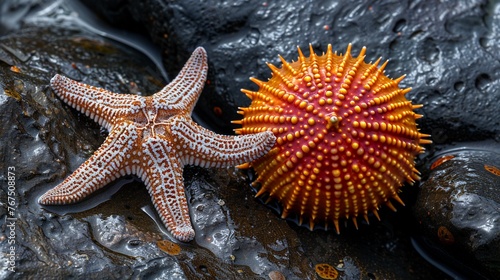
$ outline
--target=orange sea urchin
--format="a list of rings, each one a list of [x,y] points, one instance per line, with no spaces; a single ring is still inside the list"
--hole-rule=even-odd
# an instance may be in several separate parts
[[[356,218],[362,214],[367,221],[369,211],[379,218],[377,211],[382,203],[395,210],[389,199],[403,204],[397,193],[404,182],[412,183],[420,178],[414,164],[415,156],[425,150],[419,144],[429,144],[428,135],[419,132],[415,120],[423,116],[412,111],[423,105],[414,105],[404,97],[411,89],[400,89],[398,85],[404,76],[394,80],[382,74],[387,62],[378,68],[380,59],[373,64],[364,63],[365,47],[356,59],[351,56],[351,44],[343,56],[333,52],[329,44],[327,53],[320,56],[316,55],[310,45],[310,57],[305,57],[298,47],[299,61],[289,63],[280,56],[283,65],[280,69],[268,63],[273,74],[267,83],[251,77],[259,87],[258,91],[241,90],[252,100],[250,107],[241,108],[242,120],[233,122],[243,126],[235,130],[237,134],[247,134],[270,130],[275,134],[277,141],[273,149],[265,156],[242,167],[254,167],[258,175],[255,183],[261,183],[257,196],[267,193],[271,199],[277,199],[283,206],[282,218],[287,217],[289,213],[298,214],[300,224],[307,218],[312,230],[317,223],[324,223],[325,227],[332,222],[339,233],[339,219],[351,218],[357,228]]]

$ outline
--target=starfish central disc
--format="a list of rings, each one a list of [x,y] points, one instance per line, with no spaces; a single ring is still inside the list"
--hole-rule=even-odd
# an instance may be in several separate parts
[[[233,122],[243,126],[235,131],[243,135],[272,130],[277,139],[276,145],[267,155],[252,162],[248,166],[252,166],[259,175],[255,182],[261,187],[256,196],[266,194],[282,203],[283,209],[282,218],[287,217],[291,213],[297,214],[301,223],[308,218],[311,230],[317,222],[327,226],[333,223],[338,233],[340,219],[352,218],[355,224],[358,216],[366,217],[370,211],[378,217],[377,210],[382,203],[393,209],[390,198],[402,203],[397,193],[404,182],[412,183],[419,178],[414,162],[415,156],[425,150],[419,145],[429,143],[428,136],[419,132],[415,120],[422,116],[412,111],[422,106],[413,104],[404,97],[411,89],[401,89],[398,85],[403,78],[391,79],[382,74],[387,62],[379,67],[380,59],[373,64],[364,63],[365,47],[356,59],[351,56],[351,44],[344,55],[336,55],[329,44],[326,54],[319,56],[310,47],[310,57],[305,57],[299,48],[299,59],[295,62],[287,62],[280,56],[283,65],[280,69],[268,63],[273,76],[266,82],[251,78],[259,87],[258,91],[242,90],[253,101],[248,108],[241,108],[242,120]]]

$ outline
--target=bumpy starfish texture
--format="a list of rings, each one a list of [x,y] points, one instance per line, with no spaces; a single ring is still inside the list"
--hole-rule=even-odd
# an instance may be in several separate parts
[[[56,94],[67,103],[93,119],[109,131],[109,135],[99,149],[72,174],[60,184],[47,192],[38,201],[45,205],[73,203],[79,201],[121,176],[133,174],[141,178],[150,193],[154,205],[162,221],[176,239],[186,242],[192,240],[195,235],[190,219],[188,207],[184,191],[183,174],[183,165],[197,165],[203,167],[222,167],[236,165],[253,160],[265,154],[275,143],[275,136],[270,132],[241,136],[231,136],[219,135],[196,124],[190,116],[205,83],[208,68],[205,50],[201,47],[196,49],[176,78],[158,93],[147,97],[125,94],[118,94],[99,88],[77,82],[60,75],[55,75],[51,81],[51,86]]]

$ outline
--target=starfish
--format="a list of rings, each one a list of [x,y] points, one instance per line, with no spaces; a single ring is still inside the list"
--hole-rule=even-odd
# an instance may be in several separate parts
[[[51,86],[56,95],[70,105],[93,119],[110,132],[104,142],[94,154],[61,183],[41,196],[38,203],[46,205],[66,204],[78,202],[122,175],[137,175],[146,185],[158,214],[168,230],[177,240],[188,242],[194,238],[195,233],[190,221],[188,206],[184,191],[183,170],[184,165],[195,165],[203,167],[223,167],[237,165],[251,161],[265,154],[275,144],[275,138],[271,131],[242,136],[229,136],[217,134],[195,123],[191,118],[191,114],[205,83],[208,67],[205,49],[199,47],[193,53],[176,78],[160,91],[151,96],[145,97],[128,94],[119,94],[78,82],[57,74],[51,80]]]

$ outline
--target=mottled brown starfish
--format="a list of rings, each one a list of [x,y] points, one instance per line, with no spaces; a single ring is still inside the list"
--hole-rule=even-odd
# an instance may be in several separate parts
[[[208,67],[205,49],[199,47],[194,52],[181,71],[173,81],[156,94],[146,97],[127,94],[117,94],[103,89],[80,83],[59,75],[54,76],[51,81],[51,87],[60,98],[73,107],[89,116],[109,131],[109,135],[98,150],[72,174],[59,185],[45,193],[38,201],[42,204],[65,204],[77,202],[121,176],[132,174],[139,176],[147,187],[153,203],[163,222],[175,238],[184,242],[192,240],[195,235],[190,219],[183,183],[183,165],[196,165],[204,167],[221,167],[235,165],[251,161],[265,154],[275,143],[275,136],[270,132],[241,136],[229,136],[219,135],[196,124],[190,116],[205,83]]]

